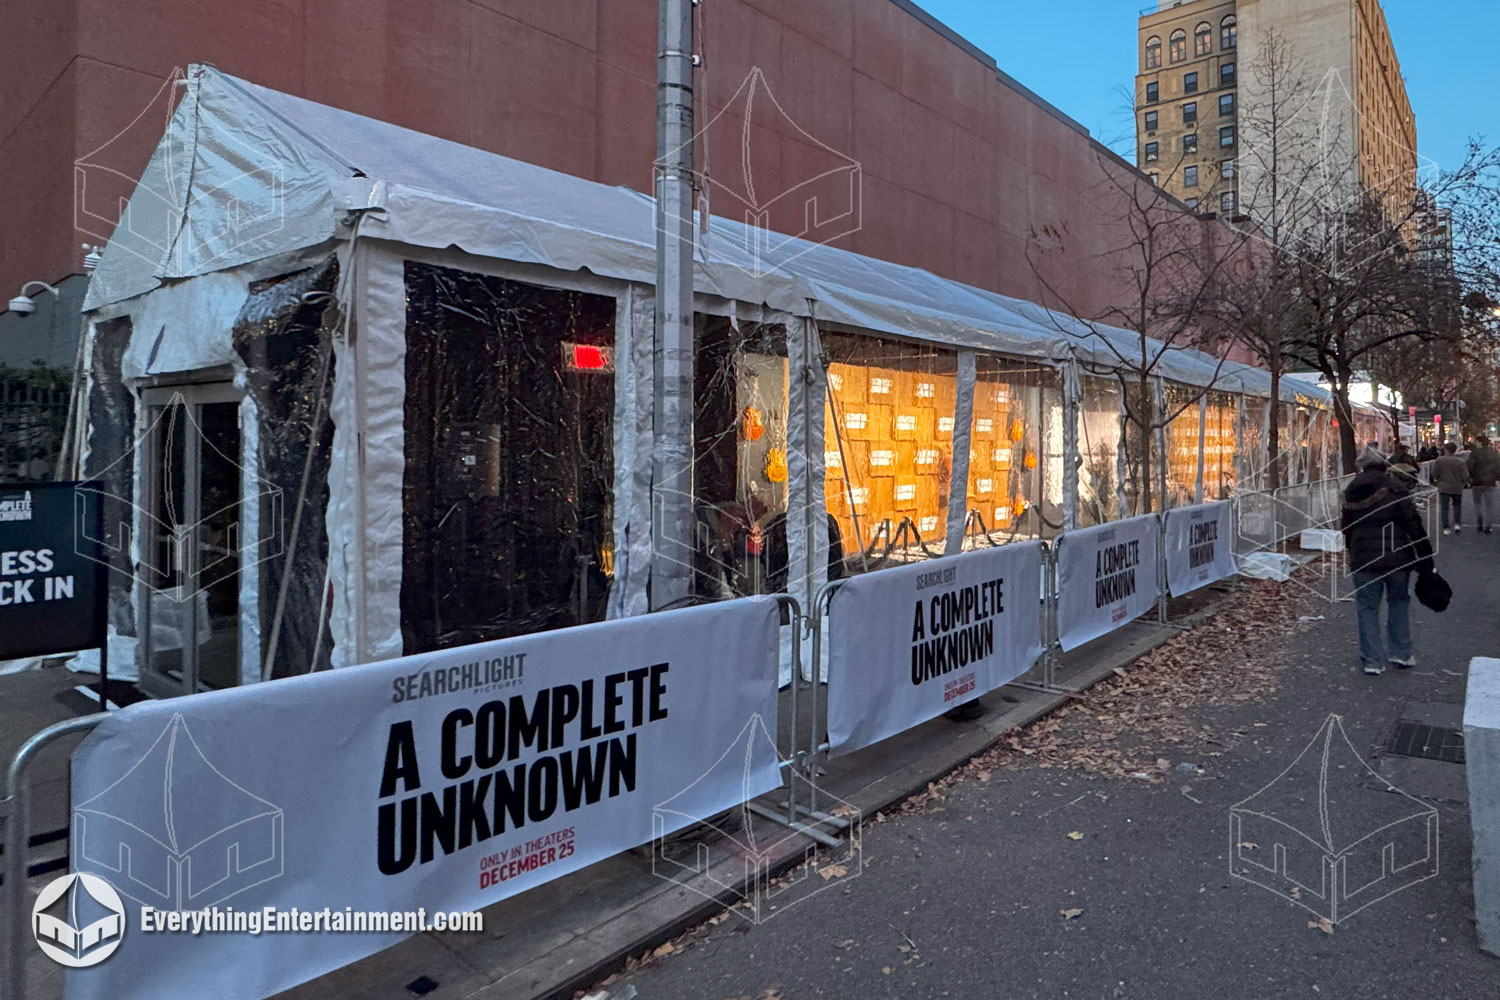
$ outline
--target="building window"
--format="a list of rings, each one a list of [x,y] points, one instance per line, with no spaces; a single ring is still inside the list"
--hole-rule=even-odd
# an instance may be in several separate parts
[[[1182,149],[1184,153],[1195,152],[1198,148],[1198,141],[1197,132],[1185,134],[1182,138]]]
[[[1232,14],[1225,17],[1221,22],[1221,36],[1220,45],[1221,49],[1233,49],[1237,47],[1237,17]]]
[[[1236,206],[1236,198],[1234,192],[1226,192],[1220,195],[1220,210],[1222,214],[1231,215],[1234,213]]]
[[[1220,176],[1224,179],[1232,179],[1235,175],[1235,168],[1233,160],[1225,160],[1220,162]]]
[[[1232,93],[1224,94],[1219,97],[1219,110],[1221,117],[1230,116],[1235,112],[1235,95]]]
[[[1221,86],[1233,86],[1236,82],[1236,65],[1232,62],[1222,63],[1220,70],[1220,78]]]
[[[1196,102],[1188,102],[1182,106],[1183,125],[1193,125],[1197,120],[1197,106]]]
[[[1194,34],[1194,56],[1202,56],[1210,54],[1212,50],[1211,25],[1207,22],[1198,24]]]
[[[1235,139],[1235,130],[1234,126],[1225,126],[1220,128],[1219,133],[1219,139],[1221,147],[1230,147],[1234,145]]]
[[[1184,187],[1192,188],[1198,186],[1198,176],[1199,168],[1195,165],[1184,166],[1183,179]]]
[[[1156,103],[1159,99],[1159,83],[1155,82],[1148,82],[1145,87],[1145,99],[1147,103]]]
[[[1156,162],[1159,158],[1159,144],[1156,142],[1150,142],[1145,144],[1144,149],[1144,158],[1146,162]]]
[[[1150,69],[1159,68],[1161,64],[1161,40],[1159,36],[1152,36],[1146,41],[1145,56],[1145,68]]]
[[[1153,186],[1159,186],[1160,181],[1159,178],[1159,173],[1153,171],[1148,175]]]
[[[1185,203],[1189,209],[1196,210],[1199,203],[1199,199],[1195,197],[1191,197],[1186,199]]]
[[[1147,111],[1144,116],[1144,127],[1147,132],[1155,132],[1158,127],[1158,112],[1154,111]]]
[[[1187,38],[1185,30],[1178,29],[1171,33],[1169,44],[1169,60],[1174,64],[1185,60],[1187,53]]]
[[[1189,72],[1184,75],[1184,80],[1183,85],[1185,94],[1192,94],[1198,91],[1198,72]]]

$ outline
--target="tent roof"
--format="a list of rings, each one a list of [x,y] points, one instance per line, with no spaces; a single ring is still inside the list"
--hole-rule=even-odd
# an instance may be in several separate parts
[[[360,233],[417,246],[458,247],[475,255],[593,273],[647,285],[655,282],[655,201],[639,192],[600,184],[281,93],[196,65],[189,70],[187,89],[94,274],[84,307],[87,311],[147,293],[166,280],[196,276],[311,247],[348,232],[355,212],[368,209]],[[802,316],[811,308],[819,320],[941,343],[1040,359],[1061,359],[1070,349],[1087,364],[1104,367],[1140,348],[1135,334],[939,277],[926,271],[764,231],[714,215],[707,234],[713,257],[699,262],[695,277],[698,292]],[[1159,375],[1185,383],[1269,396],[1270,377],[1264,371],[1151,341]],[[1303,383],[1282,383],[1281,398],[1329,403],[1328,391]]]

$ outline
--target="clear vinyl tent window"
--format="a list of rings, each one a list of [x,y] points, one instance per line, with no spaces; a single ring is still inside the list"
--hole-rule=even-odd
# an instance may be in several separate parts
[[[1237,485],[1240,492],[1253,492],[1266,489],[1269,481],[1267,466],[1267,444],[1266,425],[1269,403],[1267,399],[1247,394],[1241,397],[1237,423],[1237,458],[1238,470]]]
[[[1077,435],[1080,463],[1078,471],[1079,526],[1087,527],[1118,519],[1121,515],[1119,508],[1119,454],[1121,446],[1121,400],[1119,384],[1113,379],[1084,375],[1080,377],[1081,394]]]
[[[952,469],[957,372],[957,353],[890,338],[825,332],[822,339],[828,361],[824,440],[825,502],[849,573],[941,556],[943,552]]]
[[[1205,461],[1204,501],[1229,499],[1236,489],[1238,461],[1236,431],[1236,401],[1232,394],[1212,391],[1208,394],[1204,436]]]
[[[1060,378],[1054,369],[986,355],[976,356],[976,378],[970,434],[969,476],[966,497],[965,547],[1053,536],[1061,526],[1061,421]]]
[[[1200,398],[1203,392],[1197,388],[1173,382],[1166,382],[1164,388],[1166,427],[1165,425],[1167,502],[1168,507],[1188,506],[1195,502],[1199,458]],[[1205,490],[1207,487],[1207,469],[1205,460]]]
[[[787,584],[788,562],[787,546],[789,378],[785,328],[778,324],[762,324],[701,315],[695,316],[694,481],[695,546],[694,597],[700,600],[717,600],[752,594],[782,592]]]
[[[403,575],[401,596],[404,649],[412,653],[602,620],[614,566],[613,512],[614,298],[408,261],[405,268],[407,294]]]

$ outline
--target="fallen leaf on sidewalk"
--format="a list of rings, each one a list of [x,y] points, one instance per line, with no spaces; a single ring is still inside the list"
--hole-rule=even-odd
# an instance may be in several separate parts
[[[841,877],[847,875],[848,870],[845,866],[839,865],[826,865],[818,870],[818,874],[826,881],[836,877]]]
[[[1073,831],[1065,835],[1070,839],[1076,841],[1082,840],[1084,836],[1082,832],[1078,831]]]
[[[1253,842],[1246,841],[1244,842],[1240,842],[1237,846],[1241,848],[1258,849],[1259,845]]]
[[[1323,917],[1316,921],[1309,921],[1306,925],[1310,928],[1316,928],[1321,930],[1326,934],[1331,934],[1335,931],[1330,919]]]
[[[1078,918],[1084,911],[1080,908],[1071,908],[1059,911],[1064,917],[1064,918],[1069,920]]]
[[[654,949],[651,953],[651,958],[659,958],[668,956],[683,950],[681,947],[673,942],[667,942]]]
[[[889,966],[885,966],[881,968],[882,974],[887,975],[891,974],[893,968]]]
[[[830,815],[838,817],[843,816],[851,816],[858,815],[859,810],[847,804],[842,804],[831,810]]]

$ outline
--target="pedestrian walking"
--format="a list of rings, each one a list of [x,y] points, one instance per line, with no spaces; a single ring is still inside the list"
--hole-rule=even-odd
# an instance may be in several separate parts
[[[1476,445],[1467,458],[1467,470],[1471,483],[1478,532],[1488,534],[1493,532],[1492,503],[1496,485],[1500,480],[1500,453],[1493,448],[1488,437],[1481,435],[1476,440]]]
[[[1457,456],[1457,445],[1452,441],[1447,441],[1443,448],[1444,453],[1434,463],[1432,470],[1432,484],[1438,492],[1441,512],[1442,533],[1446,535],[1462,533],[1462,503],[1464,490],[1470,485],[1469,469],[1465,460]],[[1452,515],[1450,530],[1450,508]]]
[[[1433,568],[1432,546],[1408,490],[1391,475],[1385,457],[1369,447],[1356,458],[1357,474],[1345,491],[1341,520],[1355,591],[1360,659],[1365,674],[1383,674],[1387,661],[1402,669],[1416,665],[1410,631],[1410,588],[1413,568],[1423,573]],[[1382,596],[1386,607],[1386,625],[1382,636],[1381,613]]]

